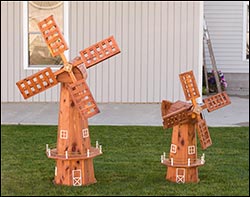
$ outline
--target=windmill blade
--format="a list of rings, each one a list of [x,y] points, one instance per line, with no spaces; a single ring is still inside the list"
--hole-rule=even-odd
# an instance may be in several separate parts
[[[203,99],[203,103],[204,102],[206,107],[207,107],[208,112],[210,112],[218,109],[230,104],[231,102],[229,98],[229,97],[225,91],[220,93],[219,93],[213,96],[211,96],[207,98]]]
[[[203,149],[205,149],[212,145],[212,141],[210,135],[207,124],[206,123],[205,119],[201,118],[200,118],[197,123],[198,138],[199,138],[202,150]]]
[[[172,103],[168,101],[164,101],[162,104],[162,109],[163,109],[162,113],[163,123],[163,127],[164,129],[173,127],[174,126],[179,124],[190,120],[190,116],[191,112],[190,110],[192,106],[191,104],[185,102],[179,101]],[[164,115],[165,114],[167,115]]]
[[[82,119],[86,119],[91,117],[100,112],[94,99],[84,78],[80,80],[79,80],[74,83],[70,84],[68,84],[68,88],[73,101],[78,109],[80,114],[82,117]]]
[[[195,78],[193,74],[193,71],[188,71],[190,72],[187,72],[179,74],[179,77],[181,82],[185,97],[187,101],[196,99],[196,98],[200,97],[199,90],[198,92],[197,84]]]
[[[102,61],[119,53],[120,53],[120,50],[113,36],[111,36],[107,38],[81,51],[80,50],[80,54],[84,63],[87,69],[93,66],[98,63],[102,62]]]
[[[58,55],[63,54],[64,51],[68,49],[68,47],[60,30],[54,20],[53,15],[52,15],[38,23],[38,26],[47,45],[53,57]]]
[[[16,84],[24,98],[25,99],[26,99],[37,94],[46,90],[47,89],[52,87],[58,83],[57,79],[56,79],[54,74],[52,72],[51,68],[48,67],[48,68],[42,70],[28,77],[17,82]]]

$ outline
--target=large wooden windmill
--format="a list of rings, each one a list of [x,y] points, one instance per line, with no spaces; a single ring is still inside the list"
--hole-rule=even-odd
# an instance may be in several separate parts
[[[51,148],[46,144],[46,153],[48,157],[56,160],[54,183],[58,184],[78,186],[90,184],[97,182],[94,175],[93,158],[102,154],[102,147],[96,141],[96,147],[91,147],[90,133],[88,127],[88,119],[98,113],[99,110],[86,82],[87,75],[85,70],[104,60],[121,52],[113,36],[107,38],[79,52],[81,57],[77,56],[72,60],[68,62],[63,52],[68,49],[67,45],[59,29],[54,20],[52,15],[38,23],[39,28],[52,56],[60,55],[63,61],[63,67],[54,72],[48,67],[16,83],[20,91],[25,99],[29,98],[45,90],[54,86],[60,82],[61,84],[60,100],[58,126],[57,139],[57,147]]]
[[[231,103],[229,98],[225,91],[210,97],[203,99],[204,105],[198,105],[196,101],[200,96],[194,76],[192,71],[191,71],[180,74],[179,76],[185,96],[186,100],[191,102],[191,103],[179,101],[173,103],[163,99],[161,108],[162,112],[163,126],[165,128],[173,128],[169,158],[165,158],[165,152],[161,157],[161,163],[167,166],[167,170],[166,179],[170,181],[179,183],[192,182],[199,182],[198,173],[198,167],[205,164],[204,153],[199,160],[197,157],[197,149],[196,130],[197,130],[200,143],[202,149],[205,149],[212,145],[212,142],[206,122],[201,113],[203,109],[207,109],[210,112],[225,106]]]

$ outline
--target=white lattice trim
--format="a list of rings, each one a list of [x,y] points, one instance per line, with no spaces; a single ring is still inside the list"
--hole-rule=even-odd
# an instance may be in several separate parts
[[[192,146],[188,146],[188,153],[189,155],[194,154],[195,154],[195,146],[193,144]]]
[[[68,137],[68,131],[66,130],[60,130],[60,138],[63,139],[67,139]]]
[[[89,137],[89,132],[88,128],[84,128],[86,129],[82,129],[82,133],[84,139],[85,138]]]
[[[172,153],[176,153],[177,147],[176,145],[172,144],[171,145],[170,152]]]

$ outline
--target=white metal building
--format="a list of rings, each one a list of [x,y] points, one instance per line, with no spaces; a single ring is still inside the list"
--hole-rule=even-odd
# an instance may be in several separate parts
[[[88,70],[88,83],[92,93],[97,102],[115,102],[119,103],[129,102],[144,103],[161,102],[162,99],[168,99],[174,101],[178,99],[184,99],[178,76],[180,72],[193,70],[197,78],[197,82],[201,85],[202,60],[202,34],[203,2],[163,2],[159,1],[155,2],[151,1],[135,2],[131,1],[97,1],[72,2],[63,2],[64,10],[64,32],[65,38],[69,46],[69,59],[79,55],[79,51],[113,34],[121,50],[121,53],[110,59],[103,62]],[[28,65],[27,29],[29,6],[28,2],[1,2],[1,27],[2,31],[1,38],[1,102],[21,102],[25,101],[14,83],[38,71],[38,69]],[[60,84],[27,100],[29,102],[45,102],[58,101],[59,97]]]
[[[114,36],[121,50],[121,53],[93,67],[88,70],[88,82],[91,91],[97,102],[104,103],[108,102],[125,103],[129,102],[138,103],[154,103],[166,99],[173,101],[185,99],[178,77],[179,73],[193,70],[200,90],[202,83],[202,45],[204,4],[206,9],[212,8],[209,2],[195,1],[100,1],[64,2],[60,3],[62,17],[55,22],[62,26],[65,39],[69,46],[68,60],[80,55],[79,51],[111,35]],[[48,13],[58,14],[54,5],[44,4],[37,8],[34,2],[27,2],[1,1],[1,102],[54,102],[59,100],[60,84],[27,100],[23,99],[15,83],[20,80],[40,70],[42,66],[30,64],[32,46],[30,42],[32,35],[30,28],[35,26],[31,19],[41,20],[47,17],[38,11],[37,15],[32,12],[32,6],[38,10],[44,9]],[[207,19],[212,39],[215,35],[214,26],[209,24],[214,20],[211,11],[207,11]],[[248,73],[248,68],[244,62],[240,66],[240,73]],[[236,64],[227,64],[225,72],[235,72],[232,68]],[[219,57],[217,67],[222,68]],[[212,44],[216,46],[216,40]],[[38,34],[34,30],[33,34]],[[217,42],[221,37],[217,37]]]

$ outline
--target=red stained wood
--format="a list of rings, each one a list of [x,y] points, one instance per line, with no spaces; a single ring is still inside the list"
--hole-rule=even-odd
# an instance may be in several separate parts
[[[88,130],[88,121],[86,118],[84,121],[79,113],[77,108],[74,104],[67,87],[66,88],[67,84],[62,83],[61,88],[60,104],[59,113],[59,122],[57,134],[57,145],[56,149],[51,150],[51,158],[56,160],[57,174],[54,179],[55,184],[70,185],[74,185],[74,180],[72,174],[74,170],[79,170],[80,173],[81,185],[86,185],[91,184],[96,182],[93,165],[93,158],[101,154],[99,150],[91,146],[90,134],[89,131],[87,136],[83,136],[83,130]],[[66,139],[61,137],[61,131],[67,131],[68,134]],[[89,148],[90,154],[88,158],[87,151]],[[66,150],[67,152],[67,158],[66,155]]]

